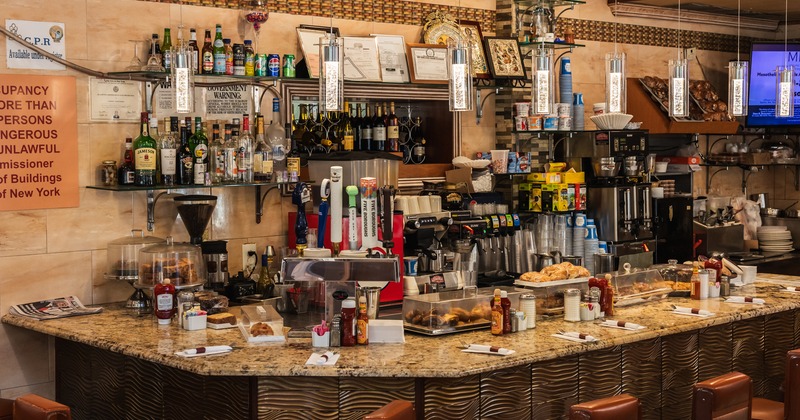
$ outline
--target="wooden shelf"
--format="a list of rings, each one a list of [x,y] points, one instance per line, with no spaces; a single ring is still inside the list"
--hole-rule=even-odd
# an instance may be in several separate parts
[[[447,170],[453,169],[453,165],[450,163],[424,163],[422,164],[401,164],[399,168],[399,178],[415,178],[438,177],[444,177]]]

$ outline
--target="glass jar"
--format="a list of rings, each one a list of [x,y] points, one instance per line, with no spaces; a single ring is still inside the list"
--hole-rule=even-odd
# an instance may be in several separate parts
[[[112,186],[116,184],[117,170],[116,161],[112,160],[104,160],[100,168],[101,181],[104,186]]]
[[[566,289],[564,292],[564,320],[568,322],[577,322],[581,321],[580,312],[580,303],[581,293],[580,289]]]
[[[524,294],[520,296],[520,310],[525,313],[526,321],[526,329],[532,329],[536,327],[536,296],[532,294]]]

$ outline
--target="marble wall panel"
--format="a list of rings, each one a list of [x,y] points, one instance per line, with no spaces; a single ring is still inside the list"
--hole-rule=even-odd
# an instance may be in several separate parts
[[[133,46],[127,39],[149,39],[151,33],[157,33],[163,38],[163,28],[167,27],[170,23],[169,5],[159,3],[131,1],[116,1],[111,4],[107,1],[99,0],[86,0],[87,11],[84,26],[91,29],[93,36],[84,37],[88,50],[95,53],[89,59],[109,62],[126,63],[119,66],[120,70],[126,66],[133,52]],[[145,19],[132,18],[128,19],[120,19],[124,16],[133,17],[148,17]],[[99,34],[109,34],[103,37]]]
[[[4,274],[0,280],[0,287],[2,299],[1,313],[5,314],[12,305],[61,296],[75,295],[84,302],[91,302],[91,277],[92,267],[91,252],[84,251],[80,252],[65,252],[25,256],[7,257],[0,258],[0,273]]]
[[[54,380],[51,376],[49,341],[47,336],[42,334],[12,326],[4,325],[0,328],[0,357],[5,361],[0,368],[0,389],[11,391],[11,389],[47,383]]]
[[[47,236],[46,215],[46,210],[28,210],[24,211],[3,212],[3,217],[0,217],[0,257],[6,257],[15,255],[44,254],[47,250],[46,234]]]
[[[14,399],[26,394],[36,394],[45,398],[51,399],[55,400],[55,383],[51,381],[38,384],[35,384],[18,387],[4,389],[0,390],[0,398],[10,399]]]
[[[131,203],[128,194],[116,194],[106,191],[87,189],[80,189],[80,207],[76,208],[56,209],[47,209],[48,252],[59,252],[98,249],[105,248],[109,241],[125,235],[130,230],[131,210]]]
[[[92,301],[84,303],[101,304],[124,301],[133,293],[134,289],[128,282],[124,281],[106,279],[104,275],[107,271],[107,251],[104,249],[92,251]]]

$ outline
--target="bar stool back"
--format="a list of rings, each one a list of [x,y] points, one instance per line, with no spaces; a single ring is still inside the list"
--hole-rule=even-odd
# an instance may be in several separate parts
[[[581,403],[571,406],[570,411],[570,420],[639,420],[642,418],[641,405],[638,399],[628,394],[623,394],[615,396]]]
[[[752,380],[746,375],[739,372],[733,372],[694,384],[692,420],[750,420],[752,409]]]
[[[414,408],[411,402],[403,400],[393,400],[388,404],[373,412],[364,417],[364,420],[415,420],[416,416]]]
[[[784,388],[784,407],[786,419],[800,419],[800,349],[789,351],[787,357],[786,373]]]

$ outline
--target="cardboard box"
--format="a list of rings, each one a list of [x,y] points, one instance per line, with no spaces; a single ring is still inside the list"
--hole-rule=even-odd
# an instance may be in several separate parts
[[[538,183],[553,184],[558,184],[562,183],[562,173],[558,172],[549,172],[545,173],[532,173],[526,178],[530,181]]]
[[[561,175],[562,181],[563,183],[572,184],[585,184],[585,172],[563,172]]]
[[[542,184],[542,211],[567,211],[569,207],[568,185],[560,183],[558,184]]]
[[[530,192],[530,210],[534,212],[542,212],[543,208],[542,202],[543,200],[542,184],[532,184]]]
[[[574,184],[567,184],[568,196],[568,210],[585,210],[586,206],[586,186],[583,184],[576,183]]]

